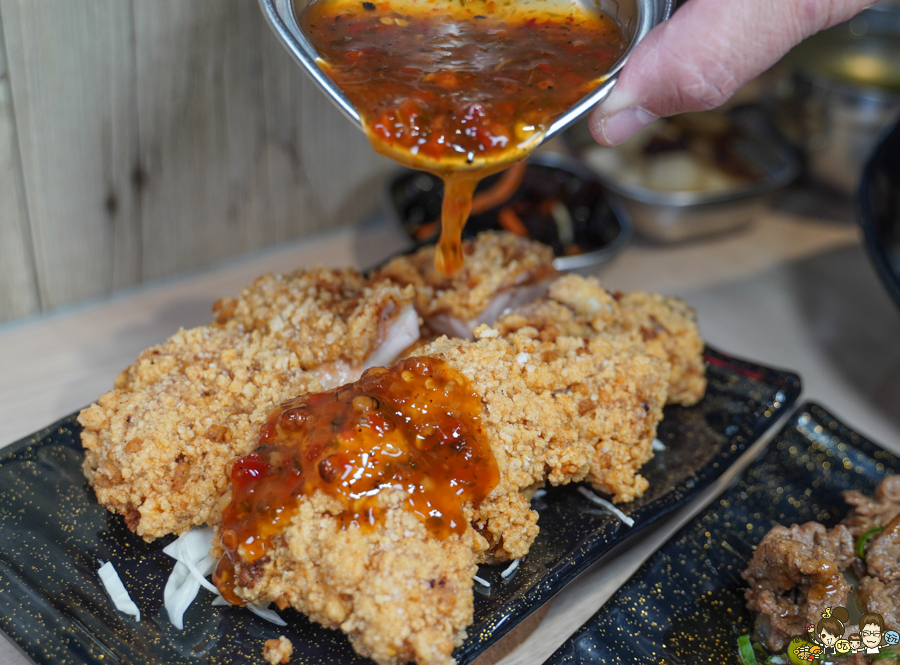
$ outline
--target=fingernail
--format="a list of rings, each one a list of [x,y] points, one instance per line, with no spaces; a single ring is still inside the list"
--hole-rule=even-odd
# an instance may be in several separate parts
[[[605,143],[610,146],[618,145],[629,139],[657,119],[655,115],[641,108],[627,108],[601,121],[599,129]]]

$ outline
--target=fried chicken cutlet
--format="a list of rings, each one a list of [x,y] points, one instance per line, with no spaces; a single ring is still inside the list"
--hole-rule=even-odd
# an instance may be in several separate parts
[[[235,299],[225,299],[215,304],[216,323],[176,333],[168,341],[144,351],[133,365],[117,376],[115,387],[79,414],[85,453],[85,472],[103,506],[124,516],[130,529],[148,541],[172,533],[180,533],[214,518],[219,498],[226,492],[231,463],[254,448],[258,429],[278,404],[301,393],[317,392],[356,378],[366,366],[388,362],[418,337],[418,321],[411,305],[412,291],[384,281],[371,282],[353,270],[317,270],[261,277]]]
[[[505,561],[525,556],[538,532],[537,515],[529,506],[530,490],[547,479],[556,484],[584,479],[600,456],[613,454],[589,436],[591,420],[614,412],[622,440],[652,438],[663,410],[669,367],[629,339],[596,333],[591,338],[561,337],[544,343],[524,335],[505,336],[483,325],[475,330],[476,341],[441,337],[402,363],[436,362],[458,376],[449,390],[478,399],[480,426],[468,428],[486,441],[498,473],[486,497],[462,501],[456,528],[440,537],[434,533],[435,512],[410,508],[410,479],[382,477],[375,459],[403,459],[419,446],[414,435],[399,444],[394,436],[355,455],[364,467],[347,464],[344,450],[357,451],[357,427],[393,433],[395,426],[372,425],[369,398],[390,414],[398,408],[383,396],[366,392],[347,402],[364,411],[359,420],[329,416],[326,428],[334,443],[319,442],[307,429],[297,440],[305,452],[292,454],[270,442],[270,432],[295,427],[278,412],[264,430],[257,452],[235,464],[232,499],[218,534],[227,553],[218,585],[233,599],[292,606],[324,625],[345,631],[357,651],[385,665],[407,661],[438,665],[452,663],[451,650],[460,644],[472,619],[472,580],[476,563]],[[318,485],[304,481],[286,494],[294,504],[271,530],[272,517],[263,514],[259,533],[236,530],[232,517],[247,510],[242,465],[252,469],[251,478],[313,478]],[[623,496],[642,490],[631,469],[641,465],[642,450],[629,451],[624,443],[616,453],[629,470],[620,490]],[[326,400],[314,395],[296,402],[305,415],[292,416],[305,427],[323,405],[335,403],[330,393]],[[444,431],[458,445],[472,438],[453,425],[424,426],[423,432]],[[397,381],[416,380],[408,364],[374,371],[399,375]],[[359,478],[377,478],[374,482],[342,497],[335,487],[352,488]],[[254,487],[259,496],[281,496],[275,489]],[[584,410],[586,394],[596,398],[596,404]],[[455,480],[445,487],[470,487],[463,480]],[[305,459],[306,472],[290,459]],[[266,547],[258,547],[259,538],[268,538]],[[272,510],[269,499],[261,510]]]
[[[652,455],[652,443],[665,401],[694,400],[702,378],[702,346],[689,308],[644,294],[609,295],[594,281],[566,276],[553,282],[552,256],[530,256],[529,241],[497,234],[471,243],[472,269],[437,285],[420,276],[405,281],[382,271],[369,281],[354,271],[315,271],[260,278],[237,298],[216,303],[214,324],[179,333],[164,344],[147,351],[117,379],[116,387],[81,414],[87,474],[105,507],[125,515],[128,526],[148,540],[207,522],[215,526],[224,569],[216,583],[232,601],[273,602],[303,611],[314,620],[347,633],[356,650],[380,663],[448,664],[472,620],[475,565],[524,557],[538,534],[537,515],[529,506],[535,488],[586,480],[618,501],[632,501],[648,487],[638,470]],[[353,436],[328,434],[342,445],[315,449],[314,464],[289,464],[326,485],[293,494],[293,509],[284,512],[261,553],[233,534],[228,518],[248,464],[284,465],[289,460],[264,440],[288,404],[321,404],[322,395],[338,394],[368,366],[387,364],[418,335],[418,318],[411,305],[414,296],[420,313],[462,321],[465,339],[443,337],[418,344],[405,362],[440,363],[477,399],[479,426],[497,475],[483,496],[464,494],[451,530],[434,526],[449,515],[436,498],[423,509],[409,483],[380,482],[348,499],[326,488],[371,477],[366,461],[348,467],[344,456],[356,450],[358,460],[392,459],[405,449],[394,438],[377,450],[344,445]],[[444,487],[435,496],[452,497],[473,483],[455,477],[451,487],[426,474],[418,487]],[[451,451],[466,438],[452,422],[420,431],[425,440],[435,432],[451,436]],[[687,397],[672,398],[682,376],[699,367],[700,382],[688,380]],[[534,302],[502,312],[527,294],[548,293]],[[471,328],[482,317],[502,314],[494,327]],[[353,407],[364,412],[384,410],[364,397]],[[447,388],[451,410],[460,408],[457,388]],[[443,302],[432,310],[416,288]],[[426,397],[434,385],[414,392]],[[372,378],[394,371],[376,369]]]
[[[376,276],[415,288],[417,310],[429,328],[439,334],[471,339],[475,328],[482,323],[491,324],[506,310],[529,301],[543,294],[550,279],[559,275],[553,266],[553,250],[546,245],[505,232],[487,231],[463,242],[462,249],[465,259],[463,267],[451,277],[443,274],[435,268],[435,246],[426,246],[412,254],[395,257],[376,272]]]
[[[503,334],[511,334],[526,328],[533,330],[530,334],[543,341],[553,340],[559,336],[589,337],[600,332],[629,337],[646,348],[647,353],[668,363],[671,368],[667,404],[695,405],[706,391],[705,367],[703,359],[704,344],[698,330],[694,311],[681,299],[643,292],[611,293],[604,289],[595,278],[570,274],[558,278],[550,284],[547,294],[502,316],[494,326]]]

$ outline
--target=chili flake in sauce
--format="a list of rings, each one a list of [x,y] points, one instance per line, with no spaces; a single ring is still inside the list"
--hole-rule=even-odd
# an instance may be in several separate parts
[[[371,368],[357,382],[326,392],[298,397],[278,407],[261,430],[258,450],[236,462],[232,469],[232,497],[224,513],[220,539],[226,552],[216,572],[215,582],[230,602],[242,602],[233,592],[237,568],[262,560],[271,550],[273,537],[281,532],[293,518],[299,497],[320,491],[339,500],[343,508],[338,517],[344,528],[372,529],[381,519],[378,495],[383,489],[399,489],[407,492],[406,508],[418,516],[436,537],[443,538],[466,529],[465,504],[483,500],[499,481],[499,471],[481,425],[482,403],[464,376],[439,359],[422,357],[403,360],[392,368]]]
[[[583,9],[577,4],[497,2],[493,0],[446,2],[439,0],[394,0],[374,3],[355,0],[318,0],[298,16],[303,29],[318,52],[321,67],[345,93],[361,117],[374,149],[411,167],[427,170],[445,179],[445,198],[442,212],[443,230],[436,260],[446,274],[454,272],[462,263],[460,235],[471,208],[471,198],[478,180],[524,158],[537,145],[550,125],[575,103],[600,84],[627,46],[619,26],[605,15]]]

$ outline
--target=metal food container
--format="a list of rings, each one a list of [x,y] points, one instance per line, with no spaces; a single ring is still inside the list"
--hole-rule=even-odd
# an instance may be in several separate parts
[[[676,242],[723,232],[737,228],[747,223],[764,210],[769,194],[789,184],[799,173],[799,165],[795,151],[775,132],[766,127],[762,114],[750,107],[730,115],[741,131],[735,139],[735,151],[759,172],[760,177],[751,182],[718,191],[664,191],[625,181],[614,172],[599,171],[591,165],[590,150],[619,150],[600,146],[592,138],[586,123],[576,124],[566,135],[568,144],[597,175],[607,188],[620,197],[630,214],[636,231],[646,238],[661,242]]]
[[[547,151],[538,151],[527,158],[525,178],[514,195],[505,203],[470,218],[463,231],[463,238],[470,238],[485,230],[501,230],[497,211],[505,204],[523,200],[558,199],[566,208],[569,219],[569,241],[576,243],[583,249],[581,253],[566,255],[553,221],[538,226],[530,225],[530,238],[554,247],[555,252],[554,267],[561,271],[598,267],[609,262],[624,248],[632,235],[632,224],[628,212],[618,198],[606,192],[594,174],[578,161],[566,155]],[[382,191],[383,208],[388,219],[398,225],[418,246],[433,242],[438,238],[436,232],[423,236],[418,232],[427,225],[431,227],[441,216],[442,184],[439,178],[425,172],[403,169],[387,179]],[[490,187],[499,174],[483,180],[478,189]]]
[[[815,35],[794,49],[782,62],[781,80],[775,84],[778,92],[777,120],[784,133],[794,141],[805,155],[808,174],[846,194],[854,194],[863,167],[883,130],[900,117],[900,5],[882,3],[863,12],[850,21]]]
[[[628,42],[628,46],[622,57],[614,64],[605,80],[595,89],[578,102],[550,126],[544,136],[544,141],[570,125],[608,95],[617,80],[618,74],[634,47],[654,27],[670,17],[675,0],[517,0],[520,2],[546,6],[549,10],[562,5],[579,5],[591,10],[600,10],[618,22]],[[330,98],[352,122],[362,129],[361,118],[349,100],[318,65],[316,51],[299,26],[295,13],[316,0],[259,0],[262,11],[271,28],[295,61],[303,67]]]

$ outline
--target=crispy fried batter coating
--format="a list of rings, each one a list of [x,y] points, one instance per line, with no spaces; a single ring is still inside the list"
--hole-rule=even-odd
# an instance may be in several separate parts
[[[697,403],[705,393],[706,387],[705,368],[703,358],[704,343],[699,333],[694,310],[678,298],[640,292],[629,292],[618,297],[626,322],[626,328],[641,337],[649,353],[670,363],[672,368],[668,398],[668,403],[689,406]]]
[[[475,511],[476,528],[490,545],[480,561],[501,561],[524,557],[537,534],[536,513],[530,509],[526,490],[547,480],[555,485],[586,479],[618,501],[630,501],[645,490],[648,482],[637,471],[652,455],[652,443],[665,401],[669,367],[628,338],[599,333],[589,337],[557,336],[551,341],[541,341],[535,329],[524,328],[511,336],[501,336],[497,330],[483,326],[476,330],[476,343],[443,337],[419,350],[424,355],[440,357],[469,378],[484,404],[487,436],[502,476],[499,484]]]
[[[588,337],[600,332],[626,336],[643,345],[647,353],[664,361],[671,367],[667,404],[694,405],[705,393],[706,383],[703,356],[703,342],[699,334],[694,311],[679,299],[640,292],[612,294],[602,288],[595,278],[566,275],[553,281],[546,295],[498,319],[496,327],[505,335],[526,327],[535,328],[539,340],[550,341],[561,335]]]
[[[124,516],[129,527],[147,541],[205,523],[228,487],[230,467],[235,458],[253,449],[257,430],[275,406],[296,394],[322,389],[317,377],[300,369],[297,358],[256,331],[250,334],[211,325],[181,331],[164,343],[142,352],[136,363],[117,377],[116,386],[79,414],[78,422],[83,426],[82,443],[86,451],[85,472],[103,506]]]
[[[235,593],[252,602],[271,600],[283,607],[292,606],[328,627],[341,627],[359,652],[385,665],[415,660],[420,665],[448,665],[472,618],[472,584],[476,563],[505,561],[525,556],[538,532],[536,512],[528,505],[532,489],[546,480],[558,485],[587,477],[620,500],[628,500],[645,489],[646,483],[636,472],[651,454],[651,445],[665,400],[669,367],[630,338],[597,333],[590,337],[562,336],[542,342],[533,329],[506,338],[490,327],[480,326],[475,341],[442,337],[417,350],[419,354],[441,359],[464,375],[483,404],[482,427],[500,472],[499,482],[481,504],[465,508],[472,527],[442,540],[432,534],[417,515],[405,509],[406,493],[389,489],[377,495],[386,517],[374,529],[342,528],[338,517],[346,506],[319,491],[299,498],[299,507],[288,525],[273,541],[274,549],[258,564],[240,567]]]
[[[286,665],[290,660],[290,658],[293,653],[293,644],[283,635],[276,639],[271,639],[266,641],[264,646],[263,655],[264,659],[272,665]]]
[[[484,431],[500,471],[500,481],[480,505],[466,505],[467,529],[440,540],[405,506],[406,492],[386,488],[377,495],[384,519],[374,529],[342,526],[343,503],[319,492],[299,497],[298,509],[265,558],[240,568],[235,593],[251,602],[271,601],[298,609],[319,623],[346,632],[357,651],[383,665],[415,661],[421,665],[451,665],[453,649],[461,644],[473,612],[472,584],[477,565],[525,557],[539,530],[529,499],[537,486],[587,480],[618,502],[634,500],[648,487],[638,470],[652,455],[652,444],[665,402],[696,402],[704,390],[702,347],[691,310],[679,301],[640,294],[611,295],[591,279],[568,276],[556,280],[545,297],[505,315],[494,326],[474,329],[475,340],[430,336],[406,352],[440,358],[467,377],[482,402]],[[85,471],[103,505],[126,516],[129,527],[148,540],[204,523],[218,524],[233,460],[254,450],[259,428],[278,404],[297,395],[329,388],[363,366],[390,333],[389,323],[413,301],[423,317],[460,319],[467,337],[477,319],[511,299],[510,293],[538,284],[543,291],[554,274],[551,249],[509,234],[489,233],[463,245],[467,255],[464,271],[447,280],[433,270],[433,248],[391,261],[370,281],[351,270],[320,270],[262,277],[235,298],[218,301],[213,325],[180,332],[167,342],[144,352],[117,380],[116,387],[79,415],[86,452]]]
[[[371,531],[354,527],[343,529],[337,516],[345,508],[340,502],[319,492],[300,499],[298,509],[287,528],[275,539],[273,552],[250,572],[243,570],[235,593],[252,602],[273,600],[281,607],[293,606],[324,626],[343,630],[359,653],[385,665],[415,661],[421,665],[447,665],[453,662],[451,652],[465,640],[465,628],[473,619],[474,533],[471,529],[443,540],[433,537],[420,519],[402,506],[408,500],[405,491],[384,490],[378,496],[385,520]]]
[[[502,293],[542,282],[555,275],[552,248],[539,243],[504,232],[486,232],[478,235],[477,239],[462,242],[465,261],[462,269],[449,278],[437,271],[434,265],[435,246],[425,247],[410,255],[396,257],[378,271],[376,276],[389,279],[401,285],[412,285],[415,289],[417,311],[427,320],[439,315],[446,315],[462,322],[485,321],[479,317],[492,307]]]
[[[118,376],[115,387],[80,414],[86,473],[102,505],[125,516],[127,525],[147,541],[210,521],[227,486],[232,461],[254,449],[258,428],[278,404],[300,394],[319,391],[346,377],[349,366],[357,376],[367,355],[383,342],[384,328],[412,300],[412,293],[386,281],[370,284],[355,271],[317,269],[285,276],[271,275],[260,278],[237,299],[220,300],[215,307],[217,323],[177,333],[164,343],[143,352],[135,364]]]
[[[334,269],[299,270],[287,275],[271,274],[260,277],[242,291],[238,299],[224,298],[213,305],[216,323],[249,331],[259,330],[297,356],[301,367],[308,369],[339,359],[356,366],[362,365],[371,351],[383,341],[384,323],[412,302],[414,294],[412,287],[401,287],[386,280],[369,281],[354,269]]]

